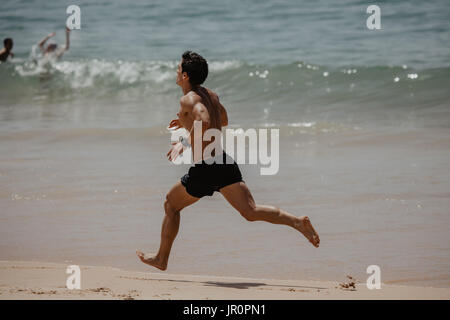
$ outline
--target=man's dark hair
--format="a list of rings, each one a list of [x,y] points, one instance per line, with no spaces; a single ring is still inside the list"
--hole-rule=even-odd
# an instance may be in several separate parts
[[[191,85],[201,85],[206,79],[208,75],[208,66],[207,62],[203,57],[196,53],[191,51],[187,51],[183,53],[182,58],[181,68],[182,72],[186,72],[188,74]]]
[[[12,44],[13,42],[12,38],[5,38],[3,42],[5,47],[6,46],[8,45],[8,43]]]

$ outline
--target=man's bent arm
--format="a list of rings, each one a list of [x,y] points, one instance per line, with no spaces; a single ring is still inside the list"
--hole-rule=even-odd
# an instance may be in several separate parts
[[[204,107],[202,103],[198,103],[193,107],[191,115],[192,113],[192,116],[193,120],[191,129],[188,134],[187,139],[190,143],[192,147],[193,147],[196,142],[195,140],[194,142],[195,134],[194,136],[195,121],[201,121],[202,123],[202,129],[200,137],[200,141],[196,141],[201,145],[203,140],[203,134],[210,126],[210,122],[208,114],[205,111],[206,107]],[[200,107],[203,106],[203,108]]]
[[[44,47],[43,47],[47,40],[55,35],[54,31],[53,33],[51,33],[45,37],[40,41],[38,45],[41,50],[44,51]]]

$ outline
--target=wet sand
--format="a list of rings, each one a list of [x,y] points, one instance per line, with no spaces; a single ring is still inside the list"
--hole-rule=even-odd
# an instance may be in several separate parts
[[[261,222],[248,222],[219,194],[205,198],[182,211],[180,230],[174,244],[167,273],[246,278],[343,281],[348,273],[362,279],[367,278],[366,269],[369,265],[380,265],[383,283],[414,286],[450,287],[449,224],[449,181],[450,133],[449,129],[405,130],[390,132],[355,130],[333,133],[317,133],[315,128],[287,127],[280,131],[280,170],[276,176],[260,176],[260,165],[241,165],[243,176],[257,203],[277,206],[296,215],[308,215],[321,238],[321,248],[315,248],[293,229]],[[145,272],[149,269],[136,258],[135,249],[153,253],[159,245],[164,199],[167,192],[188,170],[188,166],[173,165],[166,158],[170,137],[164,128],[142,129],[78,129],[25,131],[0,134],[0,260],[18,261],[29,260],[85,265],[108,266]]]

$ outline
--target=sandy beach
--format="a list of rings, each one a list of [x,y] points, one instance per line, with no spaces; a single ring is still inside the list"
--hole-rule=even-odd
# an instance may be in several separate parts
[[[266,300],[270,299],[281,300],[342,299],[389,299],[399,299],[403,300],[416,299],[450,299],[450,288],[441,288],[387,285],[383,284],[380,290],[369,290],[364,282],[357,281],[355,289],[344,289],[339,286],[340,282],[324,281],[280,280],[186,275],[163,273],[126,271],[117,268],[93,266],[80,266],[81,272],[81,289],[70,290],[66,288],[66,280],[68,276],[66,272],[67,265],[62,264],[38,262],[0,261],[0,300],[17,299],[117,299],[125,300],[134,299],[172,300],[197,299],[203,300],[214,299],[227,299],[240,300],[245,299]]]

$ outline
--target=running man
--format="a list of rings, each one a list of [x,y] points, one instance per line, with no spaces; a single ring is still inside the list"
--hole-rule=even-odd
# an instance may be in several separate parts
[[[188,172],[177,182],[167,194],[164,204],[165,214],[162,225],[160,248],[156,254],[144,253],[139,250],[135,251],[142,262],[162,270],[166,270],[172,245],[178,232],[180,220],[180,210],[196,202],[204,196],[212,196],[215,191],[220,192],[231,205],[248,221],[263,221],[290,226],[303,234],[315,247],[319,247],[320,239],[307,216],[297,217],[279,208],[272,206],[256,204],[250,191],[243,180],[238,165],[233,161],[229,162],[225,159],[230,156],[222,150],[223,154],[212,156],[218,157],[223,156],[222,163],[207,164],[204,159],[196,162],[194,153],[194,165],[190,167]],[[177,69],[177,78],[176,82],[181,88],[184,94],[180,101],[180,109],[178,113],[178,118],[171,121],[169,127],[176,129],[183,127],[189,132],[189,137],[173,144],[167,155],[170,162],[182,153],[184,148],[190,145],[195,151],[194,130],[194,121],[202,121],[202,138],[204,130],[211,128],[220,129],[229,124],[226,110],[219,101],[218,95],[209,89],[201,86],[208,74],[208,65],[205,59],[196,53],[187,50],[183,55]],[[202,146],[202,158],[204,148],[214,141],[198,141]]]
[[[70,29],[66,27],[66,42],[65,47],[59,49],[57,43],[52,43],[48,44],[46,48],[44,46],[47,41],[51,38],[55,36],[56,34],[55,32],[51,33],[41,40],[38,45],[45,57],[48,56],[56,56],[56,58],[60,58],[66,51],[68,51],[70,44]]]

